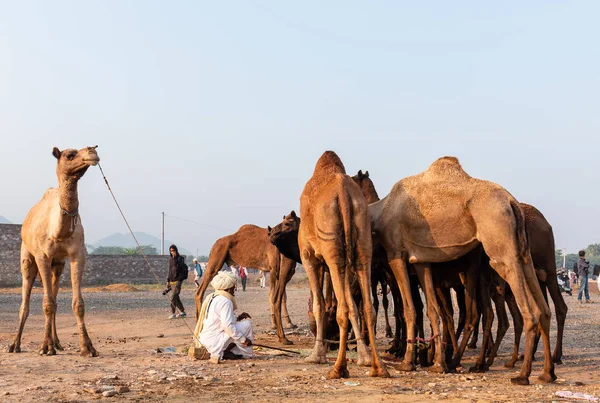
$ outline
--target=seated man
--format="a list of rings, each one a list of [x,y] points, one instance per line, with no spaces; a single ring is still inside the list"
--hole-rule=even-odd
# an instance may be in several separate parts
[[[198,322],[195,331],[195,347],[204,347],[210,355],[210,362],[217,363],[222,359],[232,359],[249,358],[253,356],[252,343],[254,338],[253,334],[252,323],[248,314],[244,312],[236,318],[234,311],[238,308],[234,297],[236,282],[236,278],[229,273],[219,272],[210,283],[216,291],[207,296],[202,305]]]

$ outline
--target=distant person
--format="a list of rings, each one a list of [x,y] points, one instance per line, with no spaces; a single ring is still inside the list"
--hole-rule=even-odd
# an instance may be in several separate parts
[[[193,259],[192,269],[193,269],[195,273],[195,277],[194,281],[197,287],[201,286],[200,285],[201,278],[203,274],[203,271],[201,266],[196,258]]]
[[[172,313],[169,317],[169,319],[182,318],[186,317],[185,309],[180,298],[180,294],[183,282],[183,281],[187,279],[188,273],[188,268],[183,257],[179,255],[177,247],[173,244],[169,249],[171,256],[169,260],[169,271],[167,281],[167,290],[172,290],[171,299],[171,309]],[[179,309],[180,313],[176,314],[176,309]]]
[[[247,275],[246,268],[242,266],[240,266],[239,269],[239,276],[241,280],[242,286],[244,292],[246,291]]]
[[[253,354],[252,346],[254,338],[250,315],[244,312],[236,317],[234,311],[238,308],[234,295],[237,280],[233,275],[225,272],[219,272],[210,283],[216,291],[207,296],[202,304],[198,321],[194,333],[197,347],[204,347],[210,355],[210,362],[217,364],[222,358],[229,359],[251,358]]]
[[[265,288],[266,284],[266,276],[265,272],[261,270],[260,282],[260,286],[261,288]]]
[[[580,304],[583,303],[582,297],[585,292],[586,303],[591,303],[590,296],[589,298],[588,278],[590,266],[589,261],[585,260],[585,251],[581,250],[579,253],[579,259],[577,262],[577,274],[579,278],[579,287],[578,300]]]
[[[233,275],[236,279],[236,283],[235,288],[237,292],[237,281],[239,278],[239,266],[231,265],[230,268]]]

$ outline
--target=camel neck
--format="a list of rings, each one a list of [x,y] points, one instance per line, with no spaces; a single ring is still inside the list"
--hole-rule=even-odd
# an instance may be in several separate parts
[[[65,179],[59,178],[59,201],[61,209],[65,210],[69,215],[77,214],[79,205],[78,196],[78,182],[76,179],[70,178]]]

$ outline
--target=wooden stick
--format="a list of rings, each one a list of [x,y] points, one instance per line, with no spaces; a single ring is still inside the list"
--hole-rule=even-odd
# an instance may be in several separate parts
[[[285,352],[297,354],[301,354],[300,352],[274,347],[269,346],[255,343],[251,344],[254,346],[266,348],[270,349],[277,350]]]

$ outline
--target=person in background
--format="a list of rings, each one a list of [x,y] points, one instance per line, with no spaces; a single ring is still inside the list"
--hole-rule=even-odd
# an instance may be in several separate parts
[[[236,279],[236,283],[235,288],[237,292],[237,281],[239,278],[239,266],[231,265],[230,268],[233,275]]]
[[[265,288],[266,284],[266,277],[265,272],[261,270],[260,282],[260,286],[261,288]]]
[[[247,277],[246,267],[240,266],[239,269],[239,276],[241,280],[242,286],[244,292],[246,291]]]
[[[193,269],[195,273],[195,277],[194,282],[196,285],[196,287],[199,287],[200,285],[201,278],[203,274],[203,271],[201,266],[198,262],[196,258],[193,259],[192,269]]]
[[[188,277],[188,268],[183,257],[179,255],[177,247],[173,244],[169,249],[171,256],[169,260],[169,271],[167,281],[167,289],[172,291],[171,298],[171,309],[172,313],[169,317],[169,319],[182,318],[186,317],[185,309],[180,298],[180,294],[183,282]],[[179,309],[180,313],[176,314],[176,309]]]
[[[583,303],[582,298],[584,293],[585,295],[586,303],[591,303],[589,295],[588,280],[589,272],[590,268],[589,261],[585,260],[585,251],[581,250],[579,253],[579,259],[577,262],[577,272],[579,279],[579,285],[578,300],[580,304]]]

